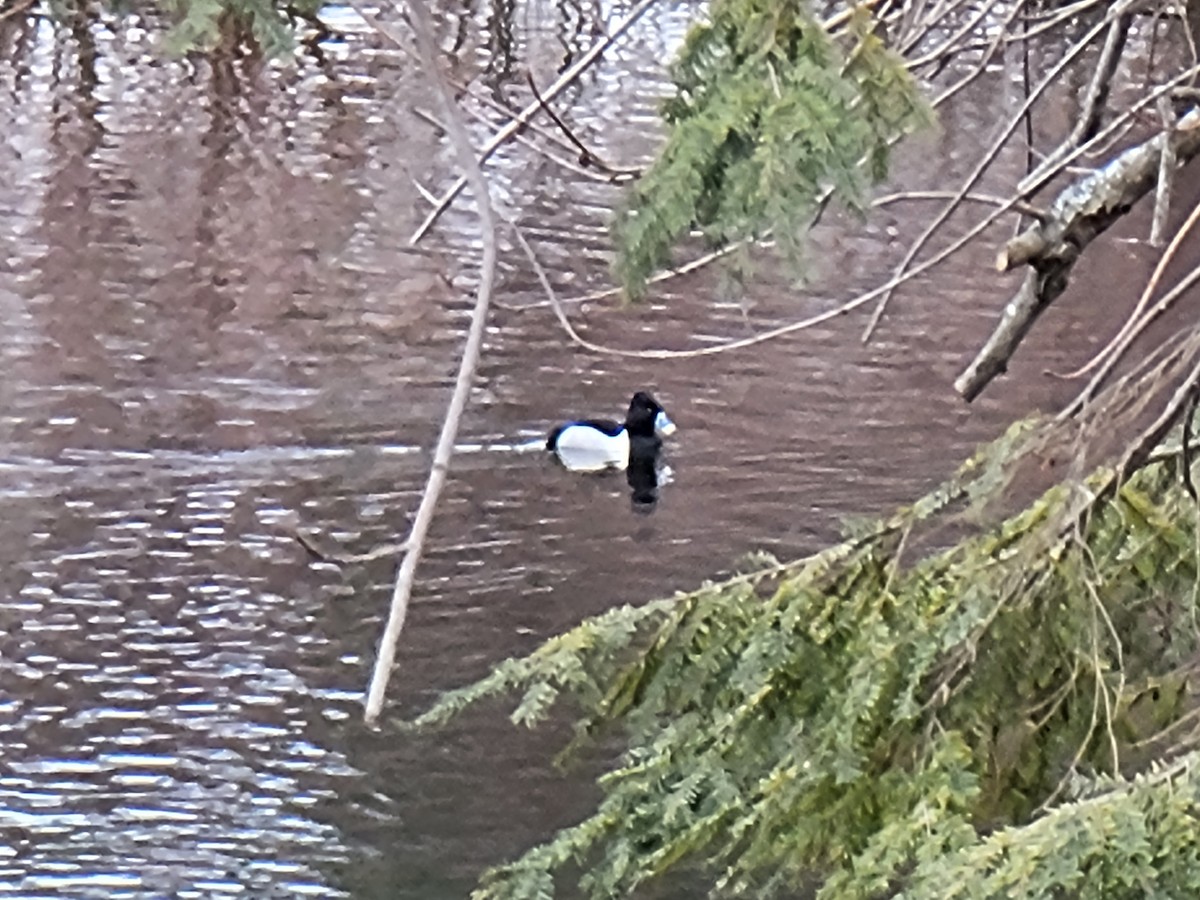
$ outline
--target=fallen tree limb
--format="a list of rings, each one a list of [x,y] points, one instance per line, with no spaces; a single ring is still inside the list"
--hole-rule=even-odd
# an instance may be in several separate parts
[[[469,184],[475,197],[480,224],[482,255],[480,278],[467,336],[453,390],[436,447],[428,479],[404,547],[405,552],[396,575],[387,623],[381,638],[365,704],[365,720],[372,724],[380,714],[395,658],[396,647],[405,621],[415,572],[448,470],[461,417],[465,407],[482,345],[487,312],[493,288],[497,254],[495,218],[487,185],[465,126],[438,63],[429,15],[422,0],[407,0],[408,12],[419,56],[443,111],[446,128],[464,173],[462,182]],[[381,34],[402,47],[406,44],[398,35],[355,1],[355,10]]]
[[[1200,109],[1194,108],[1181,118],[1176,129],[1168,135],[1162,132],[1146,142],[1125,151],[1101,169],[1073,183],[1060,193],[1049,211],[1048,221],[1037,223],[1007,243],[997,257],[996,268],[1003,273],[1024,264],[1031,267],[1020,288],[1004,310],[999,323],[977,356],[955,381],[955,389],[970,402],[998,375],[1006,371],[1009,359],[1040,314],[1066,290],[1072,268],[1085,248],[1119,219],[1156,185],[1165,141],[1181,167],[1200,152]]]

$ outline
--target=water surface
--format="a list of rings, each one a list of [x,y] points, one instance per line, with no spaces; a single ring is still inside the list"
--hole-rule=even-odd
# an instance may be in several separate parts
[[[394,574],[389,560],[341,569],[311,560],[287,534],[293,522],[354,553],[401,537],[416,505],[466,326],[479,243],[469,205],[459,203],[415,249],[408,240],[428,209],[416,183],[436,193],[453,181],[452,154],[421,112],[435,109],[419,66],[366,31],[349,11],[328,8],[331,33],[286,61],[162,59],[137,23],[112,21],[71,28],[41,18],[0,22],[0,676],[0,894],[23,897],[462,897],[480,872],[584,813],[594,797],[586,777],[549,768],[560,734],[518,732],[492,707],[427,737],[369,733],[360,723],[361,698]],[[992,273],[987,243],[899,293],[876,341],[860,345],[861,318],[849,317],[742,352],[667,362],[618,358],[577,349],[563,334],[511,237],[504,235],[500,289],[452,475],[431,535],[393,682],[392,708],[407,713],[592,612],[669,593],[734,570],[746,552],[809,553],[838,535],[844,521],[885,511],[927,490],[1012,417],[1062,402],[1072,388],[1041,376],[1042,367],[1069,369],[1114,324],[1153,258],[1140,244],[1110,240],[1108,271],[1077,274],[1075,290],[1020,352],[1025,365],[968,409],[949,387],[1015,284]],[[809,280],[799,285],[766,262],[741,295],[713,268],[668,282],[633,310],[600,301],[570,308],[587,338],[616,347],[694,347],[751,334],[825,309],[882,279],[923,225],[928,206],[900,203],[862,223],[830,214],[815,236]],[[439,37],[456,78],[495,102],[525,103],[524,70],[546,85],[626,8],[533,2],[443,12]],[[620,193],[511,144],[489,166],[498,204],[524,228],[564,297],[608,285],[608,214]],[[557,101],[582,136],[615,165],[641,165],[654,147],[662,65],[697,6],[656,6],[606,60]],[[673,476],[652,516],[634,514],[622,475],[580,477],[518,447],[566,415],[620,415],[634,389],[652,388],[681,428],[667,449]],[[1007,100],[984,79],[898,160],[898,185],[943,188],[965,175]]]

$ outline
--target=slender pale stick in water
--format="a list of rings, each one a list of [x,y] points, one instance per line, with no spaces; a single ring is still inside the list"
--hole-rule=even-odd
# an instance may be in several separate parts
[[[368,723],[376,721],[382,709],[388,683],[395,660],[396,649],[405,621],[415,573],[450,463],[461,417],[466,404],[483,340],[486,318],[493,287],[497,253],[495,220],[487,184],[460,113],[452,97],[437,61],[429,15],[422,0],[409,0],[407,6],[418,54],[443,111],[446,128],[476,202],[483,248],[480,278],[467,336],[453,391],[435,450],[430,473],[405,546],[405,552],[396,575],[387,622],[381,638],[365,704],[365,718]],[[380,33],[401,47],[407,42],[355,2],[355,10]]]

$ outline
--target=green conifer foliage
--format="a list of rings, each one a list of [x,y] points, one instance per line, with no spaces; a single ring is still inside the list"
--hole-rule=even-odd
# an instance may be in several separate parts
[[[800,884],[818,884],[821,898],[1183,897],[1200,895],[1200,730],[1187,683],[1200,641],[1196,618],[1197,511],[1168,462],[1153,464],[1118,486],[1111,471],[1096,472],[1082,490],[1057,486],[1016,516],[940,551],[911,551],[920,532],[1001,483],[1005,460],[1033,433],[1020,426],[967,464],[947,486],[852,539],[797,564],[777,564],[676,598],[610,611],[551,641],[526,659],[506,662],[486,680],[445,696],[418,724],[435,724],[482,697],[517,690],[516,722],[535,724],[564,690],[580,704],[579,740],[606,726],[623,729],[625,751],[600,782],[604,794],[595,814],[485,877],[477,898],[553,897],[557,873],[583,863],[583,893],[599,899],[622,896],[685,861],[707,867],[715,893],[758,898],[793,894]]]
[[[251,39],[266,55],[278,55],[292,48],[295,41],[293,16],[313,17],[322,4],[314,0],[293,0],[284,4],[273,0],[160,0],[160,8],[171,17],[173,23],[166,37],[166,46],[172,53],[211,50],[231,35]]]
[[[215,50],[223,46],[227,48],[244,41],[269,56],[283,55],[295,46],[297,19],[313,20],[321,6],[320,0],[157,0],[153,3],[140,3],[135,0],[106,0],[103,7],[118,15],[140,12],[147,26],[164,29],[162,47],[166,52],[177,55]],[[55,0],[50,5],[53,14],[63,20],[94,15],[98,8],[78,0]]]
[[[802,0],[713,0],[707,22],[693,27],[671,72],[677,91],[662,108],[669,136],[656,162],[635,187],[629,206],[617,219],[618,273],[629,294],[639,295],[649,274],[667,262],[673,245],[695,227],[718,246],[771,231],[791,251],[821,206],[831,197],[854,209],[861,209],[867,185],[885,175],[890,145],[905,129],[926,120],[929,114],[901,61],[871,31],[872,19],[861,10],[837,36],[827,33]]]

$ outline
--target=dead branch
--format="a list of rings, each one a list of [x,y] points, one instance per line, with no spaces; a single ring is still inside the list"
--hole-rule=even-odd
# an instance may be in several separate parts
[[[1118,335],[1101,353],[1106,355],[1102,366],[1076,398],[1059,415],[1060,420],[1074,415],[1092,399],[1126,353],[1134,341],[1154,321],[1173,306],[1175,302],[1188,293],[1200,279],[1200,268],[1194,268],[1176,284],[1151,307],[1130,320]],[[1142,295],[1148,298],[1149,293]]]
[[[1020,289],[1004,310],[1000,322],[977,356],[955,382],[955,387],[966,400],[973,400],[996,376],[1004,372],[1013,353],[1038,316],[1065,290],[1071,270],[1085,247],[1121,217],[1155,185],[1164,142],[1169,139],[1176,159],[1183,165],[1200,151],[1200,109],[1192,109],[1180,120],[1178,128],[1170,135],[1160,134],[1142,144],[1126,150],[1102,169],[1074,182],[1059,194],[1051,208],[1049,223],[1037,223],[1007,244],[997,258],[997,270],[1007,271],[1024,264],[1031,267]]]
[[[1035,88],[1028,92],[1023,102],[982,156],[960,188],[958,193],[925,228],[909,248],[893,274],[897,277],[903,274],[931,238],[949,218],[994,161],[1035,103],[1050,86],[1058,80],[1062,73],[1090,44],[1099,34],[1106,20],[1102,20],[1086,32],[1043,77]],[[864,343],[869,341],[887,307],[893,292],[889,289],[881,294],[862,337]],[[1117,7],[1126,8],[1132,0],[1120,0]],[[947,91],[940,99],[950,95]]]
[[[1193,392],[1190,399],[1188,408],[1184,415],[1181,439],[1181,460],[1182,480],[1185,488],[1194,502],[1200,504],[1200,498],[1193,480],[1191,452],[1191,441],[1193,424],[1197,406],[1200,401],[1200,393]]]
[[[1068,379],[1080,377],[1098,366],[1105,364],[1105,371],[1098,375],[1081,395],[1080,404],[1090,398],[1110,372],[1117,358],[1123,355],[1130,344],[1159,313],[1145,314],[1151,298],[1157,289],[1168,266],[1177,254],[1184,241],[1200,220],[1200,206],[1197,206],[1177,231],[1161,256],[1126,322],[1114,337],[1086,364],[1064,376]],[[1158,302],[1157,307],[1172,302],[1171,295],[1181,290],[1178,285]]]
[[[1082,113],[1068,142],[1071,147],[1094,138],[1099,130],[1110,91],[1113,77],[1125,47],[1132,18],[1130,13],[1119,16],[1111,25],[1082,105]]]
[[[1163,245],[1163,234],[1165,230],[1170,207],[1172,174],[1177,165],[1171,140],[1164,140],[1161,151],[1156,193],[1149,240],[1150,246],[1159,247]],[[1169,133],[1175,129],[1175,116],[1169,97],[1163,95],[1158,98],[1157,108],[1164,133]]]
[[[534,97],[543,111],[580,153],[579,164],[584,167],[594,166],[614,176],[636,177],[640,174],[640,170],[619,170],[606,163],[577,137],[573,131],[558,115],[543,97],[538,88],[532,72],[526,71],[527,82]]]
[[[1178,385],[1173,395],[1160,414],[1127,448],[1117,471],[1116,482],[1123,483],[1149,460],[1154,449],[1159,446],[1170,431],[1195,404],[1200,392],[1200,356],[1197,352],[1197,343],[1192,341],[1190,348],[1193,365]]]
[[[20,0],[7,10],[0,11],[0,22],[24,12],[34,5],[37,0]]]
[[[320,539],[294,528],[288,530],[291,535],[311,557],[319,561],[340,564],[338,565],[359,564],[394,555],[408,549],[408,542],[382,544],[365,553],[355,554],[347,554],[323,544]]]
[[[599,171],[585,168],[572,161],[542,147],[535,141],[520,133],[512,138],[518,143],[552,163],[580,177],[604,183],[612,183],[617,180],[614,176],[606,175]],[[444,123],[429,111],[415,107],[412,111],[415,116],[441,131],[446,131]],[[473,119],[491,127],[491,123],[483,113],[465,107],[463,111]],[[423,187],[418,186],[422,196],[431,206],[435,206],[439,201],[438,197]]]
[[[462,98],[467,98],[501,115],[507,120],[519,114],[519,110],[498,99],[475,90],[467,83],[448,77],[449,82]],[[519,142],[526,133],[534,134],[543,138],[569,153],[574,151],[574,146],[555,129],[545,127],[533,120],[529,120],[521,132],[514,136]],[[460,107],[474,118],[490,127],[494,126],[493,122],[474,110],[464,102]]]
[[[429,15],[422,0],[408,0],[408,13],[419,57],[441,105],[447,131],[464,172],[463,183],[469,184],[476,201],[483,250],[479,285],[453,391],[440,432],[427,482],[404,547],[405,551],[396,576],[386,625],[381,638],[365,704],[365,720],[372,724],[380,714],[395,658],[396,647],[406,618],[415,572],[447,473],[461,419],[469,393],[483,341],[487,313],[493,287],[497,255],[496,226],[487,183],[478,162],[465,125],[438,63]],[[403,39],[362,7],[358,0],[351,1],[358,13],[378,31],[398,46],[405,47]]]

